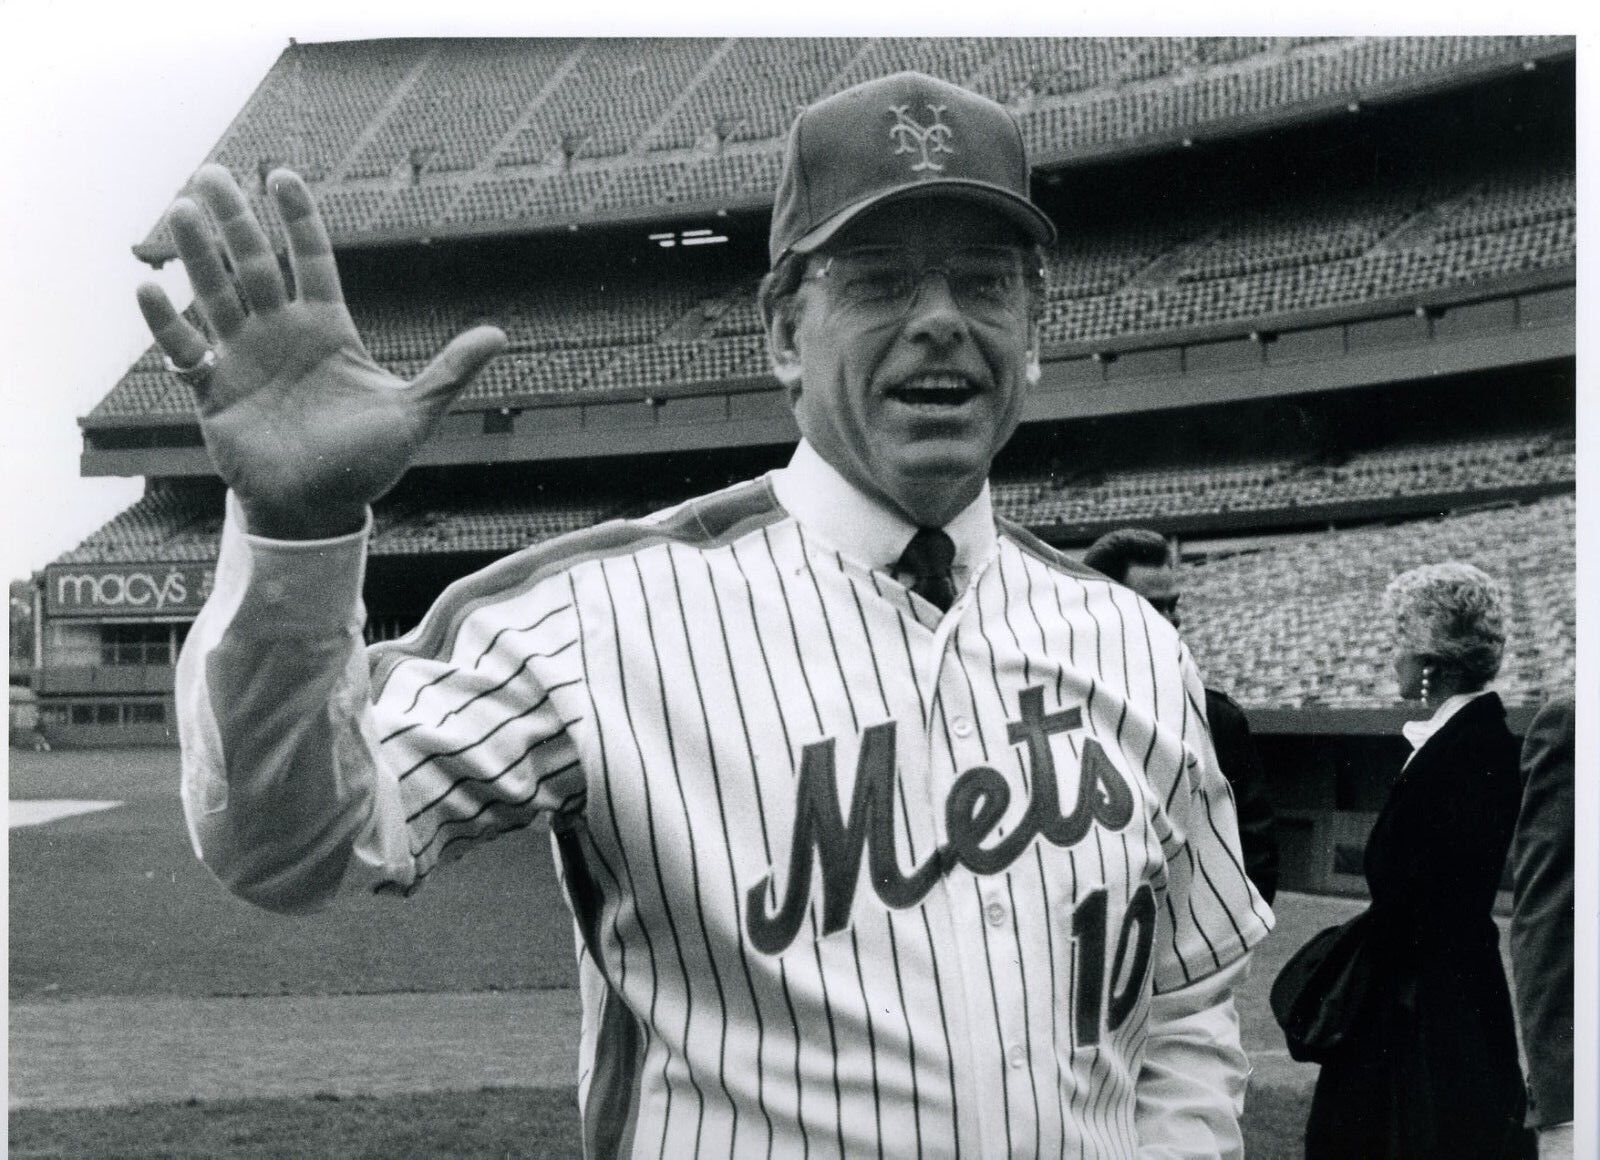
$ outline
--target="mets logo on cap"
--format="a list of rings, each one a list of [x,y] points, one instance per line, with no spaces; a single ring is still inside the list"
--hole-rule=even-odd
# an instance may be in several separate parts
[[[1005,107],[975,92],[922,73],[901,72],[843,89],[808,106],[796,117],[788,137],[769,230],[769,258],[775,265],[785,254],[815,252],[859,216],[888,199],[936,195],[966,199],[1010,219],[1031,242],[1050,244],[1056,235],[1050,219],[1029,200],[1026,150],[1018,122]]]
[[[893,105],[889,108],[896,121],[888,132],[896,144],[895,155],[920,153],[920,159],[911,166],[913,172],[943,172],[944,165],[935,155],[955,153],[949,143],[952,131],[941,117],[948,105],[930,103],[925,105],[931,117],[931,123],[925,126],[917,121],[910,113],[910,105]]]

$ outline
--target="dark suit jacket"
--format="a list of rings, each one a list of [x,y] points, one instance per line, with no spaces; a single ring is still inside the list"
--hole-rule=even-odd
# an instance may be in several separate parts
[[[1369,914],[1375,984],[1349,1041],[1321,1067],[1307,1128],[1306,1160],[1508,1160],[1532,1155],[1534,1137],[1523,1126],[1527,1095],[1518,1060],[1510,991],[1500,957],[1492,909],[1510,846],[1521,794],[1517,740],[1508,730],[1499,696],[1489,692],[1465,704],[1413,756],[1391,789],[1365,848],[1365,872],[1372,899]]]
[[[1225,694],[1207,687],[1205,691],[1208,722],[1221,771],[1232,787],[1246,873],[1266,902],[1272,904],[1278,883],[1279,856],[1274,814],[1261,763],[1243,710]]]
[[[1512,855],[1515,907],[1510,930],[1510,945],[1523,1044],[1529,1067],[1529,1124],[1540,1128],[1573,1119],[1574,879],[1574,698],[1570,694],[1547,701],[1531,722],[1521,750],[1523,791]]]

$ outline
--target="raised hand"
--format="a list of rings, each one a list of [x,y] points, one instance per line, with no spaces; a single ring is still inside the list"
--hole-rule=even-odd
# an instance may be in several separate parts
[[[195,202],[180,197],[169,213],[170,224],[198,305],[216,338],[214,367],[185,376],[194,389],[204,442],[221,476],[239,498],[253,533],[282,538],[317,538],[352,531],[362,523],[365,507],[394,485],[451,401],[505,344],[505,334],[491,326],[476,327],[454,338],[409,385],[378,365],[366,351],[345,305],[327,232],[303,181],[290,170],[277,169],[268,176],[268,191],[286,229],[296,293],[290,297],[267,237],[228,170],[209,164],[196,175],[195,187],[218,225],[220,244]],[[162,288],[147,282],[138,288],[139,307],[158,345],[177,368],[199,367],[211,345],[201,331],[176,312]]]

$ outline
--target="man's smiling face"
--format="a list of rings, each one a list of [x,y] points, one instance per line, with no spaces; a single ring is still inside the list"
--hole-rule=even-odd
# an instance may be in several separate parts
[[[856,486],[920,526],[943,526],[978,495],[994,457],[1018,426],[1026,386],[1032,330],[1027,285],[1020,296],[985,277],[986,262],[1010,248],[1024,274],[1032,256],[1006,218],[963,201],[934,197],[890,203],[865,215],[809,259],[808,274],[772,332],[775,348],[795,350],[801,379],[792,393],[797,424],[814,449]],[[911,271],[924,271],[905,300],[881,302],[872,281],[896,253],[907,257]]]

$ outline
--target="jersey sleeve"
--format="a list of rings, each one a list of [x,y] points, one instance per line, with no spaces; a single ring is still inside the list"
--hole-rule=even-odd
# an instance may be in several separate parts
[[[362,643],[366,531],[326,541],[286,542],[250,536],[230,494],[213,592],[193,626],[178,665],[176,692],[182,760],[182,801],[195,854],[233,891],[255,904],[288,913],[319,909],[342,887],[409,893],[439,864],[484,839],[530,824],[539,814],[581,811],[584,781],[560,691],[581,684],[580,649],[566,585],[546,585],[504,601],[459,584],[446,592],[418,630],[403,641],[369,650]]]
[[[1178,1160],[1185,1157],[1215,1157],[1219,1160],[1237,1160],[1245,1154],[1240,1123],[1249,1075],[1249,1064],[1242,1047],[1240,1024],[1233,994],[1249,975],[1249,958],[1241,958],[1193,984],[1152,997],[1149,1031],[1138,1080],[1135,1120],[1138,1135],[1140,1160]]]
[[[1179,644],[1178,660],[1184,699],[1169,725],[1177,732],[1181,757],[1162,788],[1166,804],[1162,845],[1166,860],[1166,903],[1158,910],[1154,991],[1158,995],[1191,985],[1238,960],[1270,932],[1274,917],[1245,872],[1232,793],[1219,768],[1206,719],[1204,691],[1199,672],[1185,645]]]

